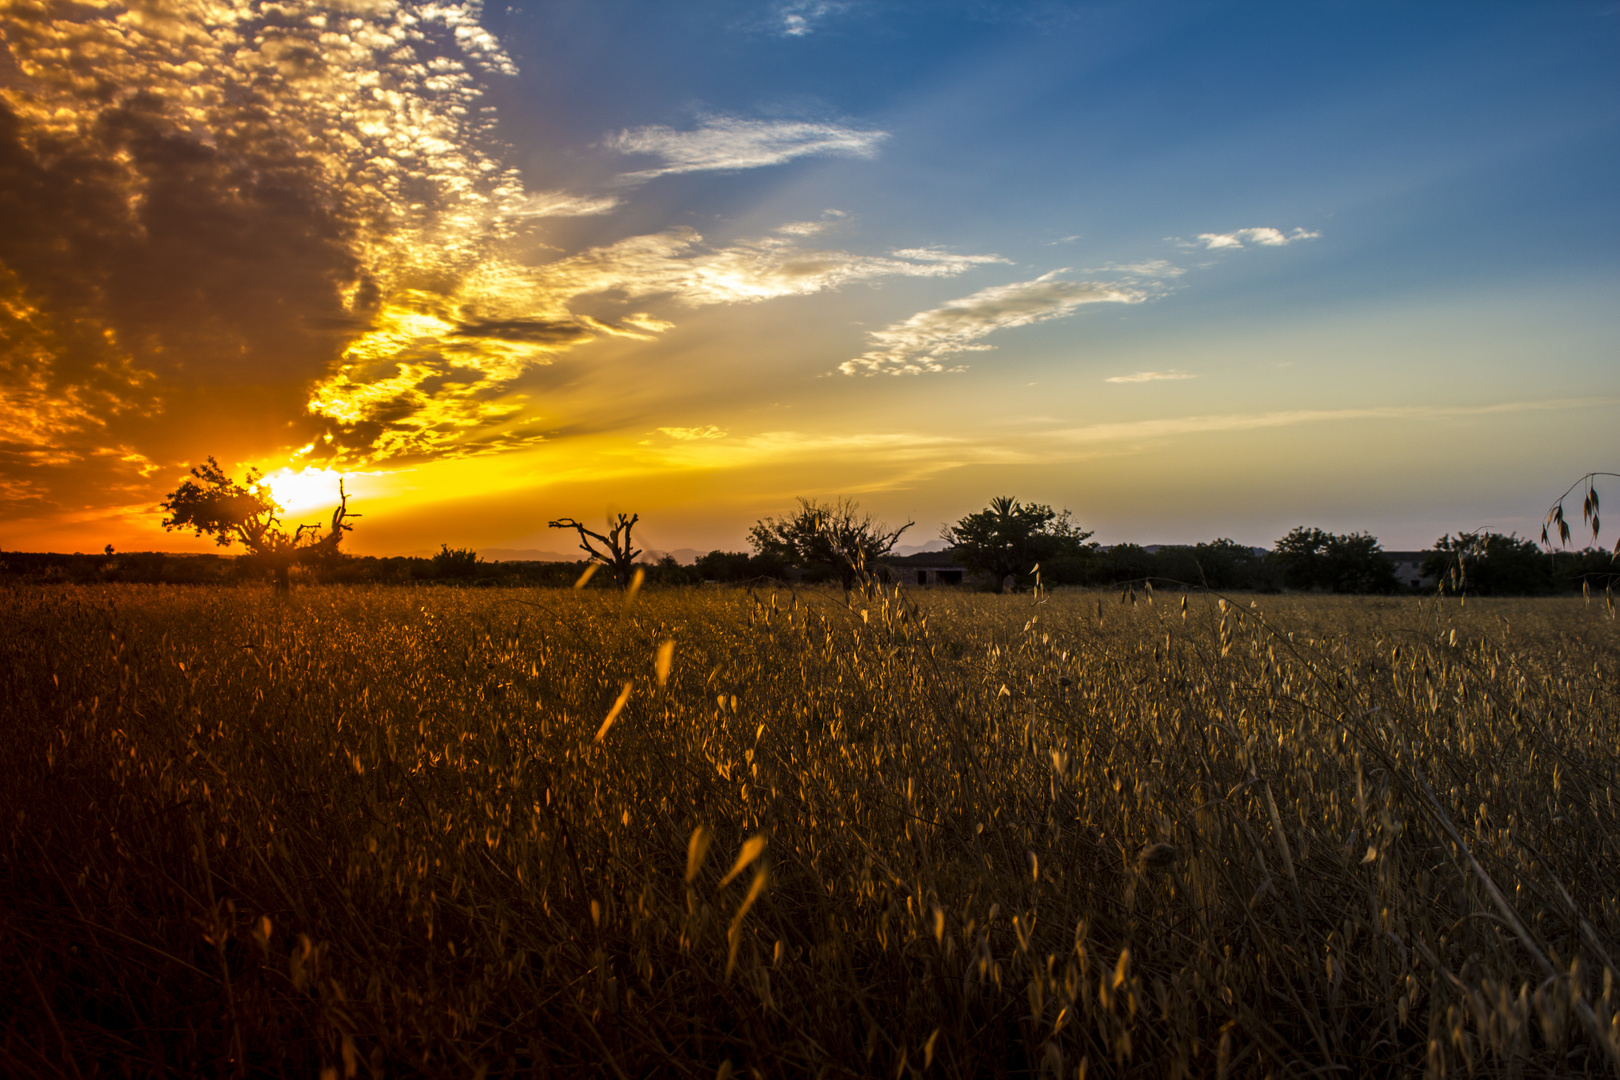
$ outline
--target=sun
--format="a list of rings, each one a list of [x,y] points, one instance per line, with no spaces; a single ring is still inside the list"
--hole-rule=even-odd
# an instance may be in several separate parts
[[[285,467],[265,475],[264,480],[283,512],[290,515],[317,509],[335,507],[339,501],[339,482],[343,475],[333,470],[307,466],[298,472]]]

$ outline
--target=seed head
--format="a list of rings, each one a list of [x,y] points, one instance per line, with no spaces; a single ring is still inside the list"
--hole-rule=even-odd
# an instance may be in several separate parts
[[[1167,870],[1175,861],[1178,852],[1174,845],[1167,843],[1158,843],[1142,847],[1137,858],[1138,868],[1145,873],[1154,874]]]

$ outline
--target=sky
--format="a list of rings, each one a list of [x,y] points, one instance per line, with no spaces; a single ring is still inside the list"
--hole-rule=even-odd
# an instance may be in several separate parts
[[[920,545],[1001,494],[1068,510],[1103,543],[1273,542],[1294,525],[1374,533],[1389,550],[1426,548],[1444,533],[1483,528],[1536,536],[1549,505],[1580,474],[1620,464],[1620,4],[761,0],[562,0],[505,6],[417,0],[90,2],[0,0],[0,549],[212,551],[211,543],[162,530],[160,503],[209,455],[235,476],[260,469],[295,524],[329,515],[341,478],[359,519],[345,544],[357,554],[571,549],[547,521],[636,512],[645,547],[745,550],[748,526],[808,498],[849,497]]]

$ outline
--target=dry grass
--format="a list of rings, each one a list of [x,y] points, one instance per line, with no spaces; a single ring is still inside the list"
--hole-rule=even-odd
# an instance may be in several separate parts
[[[13,1075],[491,1075],[1326,1075],[1606,1074],[1620,1046],[1612,956],[1620,936],[1618,626],[1601,606],[1561,600],[1481,602],[1270,598],[1236,603],[1075,593],[1048,600],[933,593],[921,601],[721,591],[644,592],[634,599],[567,591],[308,588],[283,599],[253,590],[113,586],[0,593],[0,963],[0,1066]]]

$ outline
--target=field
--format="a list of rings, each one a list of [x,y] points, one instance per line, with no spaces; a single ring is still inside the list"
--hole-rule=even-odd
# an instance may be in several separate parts
[[[1045,597],[871,592],[669,589],[633,596],[554,589],[312,587],[281,596],[254,587],[68,586],[0,590],[0,1040],[0,1068],[11,1075],[480,1076],[1102,1076],[1611,1075],[1620,1069],[1614,958],[1620,938],[1620,625],[1602,602],[1061,593]]]

